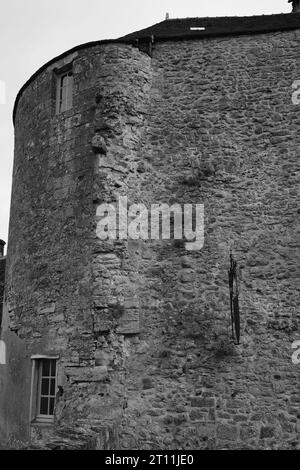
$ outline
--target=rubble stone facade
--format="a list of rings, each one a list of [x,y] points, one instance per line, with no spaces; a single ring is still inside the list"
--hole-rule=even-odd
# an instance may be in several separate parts
[[[7,345],[7,366],[0,366],[0,444],[41,446],[46,448],[151,449],[299,449],[300,413],[299,366],[292,364],[292,342],[299,337],[299,266],[297,252],[299,246],[297,173],[299,169],[300,135],[299,107],[292,104],[292,82],[300,77],[300,29],[257,34],[156,41],[151,55],[124,41],[86,45],[55,60],[34,77],[20,95],[15,116],[15,156],[6,280],[6,297],[1,337]],[[120,196],[127,196],[129,203],[203,203],[205,208],[205,244],[201,251],[187,252],[183,243],[172,241],[101,241],[96,237],[97,208],[100,203],[117,201]],[[58,355],[58,383],[64,392],[57,398],[53,427],[30,422],[32,355]],[[231,248],[239,264],[241,325],[241,344],[232,343],[228,283],[229,252]],[[72,63],[74,78],[73,108],[57,116],[55,109],[55,72]]]

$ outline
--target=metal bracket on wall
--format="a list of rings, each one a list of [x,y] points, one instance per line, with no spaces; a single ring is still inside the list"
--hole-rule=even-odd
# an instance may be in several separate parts
[[[146,53],[147,54],[152,58],[152,56],[154,45],[154,35],[149,36],[151,37],[139,38],[138,40],[137,38],[135,43],[137,48],[141,51]]]
[[[238,284],[237,267],[237,263],[234,259],[231,250],[230,253],[230,268],[228,272],[229,281],[230,301],[231,318],[232,326],[232,337],[238,346],[240,340],[240,322],[239,299],[239,291]]]

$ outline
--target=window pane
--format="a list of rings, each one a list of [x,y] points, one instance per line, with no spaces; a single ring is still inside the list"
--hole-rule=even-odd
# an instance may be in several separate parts
[[[64,112],[66,109],[67,91],[67,87],[65,86],[63,86],[61,90],[61,112]]]
[[[47,415],[48,413],[48,399],[47,397],[43,397],[41,398],[40,409],[40,414]]]
[[[49,379],[42,379],[41,390],[41,395],[49,395]]]
[[[66,107],[67,109],[71,109],[72,108],[73,90],[73,76],[69,76],[68,79],[67,92],[66,103]]]
[[[51,379],[50,390],[50,395],[55,396],[55,379]]]
[[[50,398],[49,414],[49,415],[53,415],[54,413],[54,404],[55,400],[54,398]]]
[[[50,361],[45,359],[46,360],[42,360],[42,376],[44,376],[48,377],[50,374]]]
[[[64,88],[62,87],[67,87],[68,77],[67,73],[66,75],[64,75],[61,79],[61,87]]]

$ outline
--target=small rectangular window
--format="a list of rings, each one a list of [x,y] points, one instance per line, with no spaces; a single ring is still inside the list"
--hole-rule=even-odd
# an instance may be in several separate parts
[[[57,85],[56,106],[56,110],[57,114],[64,112],[72,108],[73,102],[73,73],[72,68],[62,73],[57,76]]]
[[[42,358],[34,358],[33,367],[33,375],[31,405],[31,418],[39,422],[52,422],[54,418],[54,413],[56,392],[57,385],[56,381],[57,371],[57,358]]]
[[[37,417],[49,416],[53,416],[54,412],[55,397],[56,383],[56,361],[51,359],[44,359],[39,361],[39,372],[38,370],[39,378],[39,388],[38,399],[39,397],[38,406],[38,412]]]

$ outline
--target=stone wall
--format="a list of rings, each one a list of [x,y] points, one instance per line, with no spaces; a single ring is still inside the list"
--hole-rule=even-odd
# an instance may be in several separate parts
[[[19,102],[16,117],[16,146],[8,258],[6,336],[16,336],[26,350],[23,361],[29,366],[31,353],[59,353],[60,379],[65,392],[56,406],[55,428],[48,435],[24,422],[25,431],[18,438],[47,446],[64,429],[97,434],[101,423],[105,437],[94,446],[137,449],[297,448],[299,440],[299,366],[292,365],[292,341],[297,338],[299,325],[297,271],[297,177],[299,148],[298,109],[291,103],[292,82],[299,77],[299,32],[156,43],[152,58],[129,45],[107,44],[78,51],[48,68],[26,88]],[[185,252],[184,244],[173,241],[101,241],[96,237],[97,207],[104,202],[112,202],[126,194],[129,203],[203,203],[205,207],[205,245],[200,252]],[[235,347],[231,340],[228,283],[229,251],[231,247],[240,267],[241,344]],[[52,70],[73,61],[75,88],[73,109],[56,117]],[[11,391],[21,384],[8,366],[5,392],[0,401],[0,419]],[[0,433],[3,440],[14,437],[14,417],[11,409]],[[7,340],[13,358],[15,340]],[[30,407],[28,392],[22,407]]]
[[[178,203],[204,202],[205,208],[205,247],[200,253],[187,254],[183,248],[167,242],[140,245],[139,285],[141,334],[137,343],[128,341],[128,406],[124,416],[123,447],[175,448],[293,448],[299,443],[299,369],[291,362],[291,346],[299,327],[299,295],[297,257],[297,177],[299,157],[298,109],[291,103],[291,85],[299,73],[299,33],[279,34],[204,41],[159,44],[155,46],[149,115],[142,141],[140,183],[133,196],[135,201]],[[230,344],[229,299],[227,280],[230,247],[239,261],[242,322],[242,344],[236,348]]]

